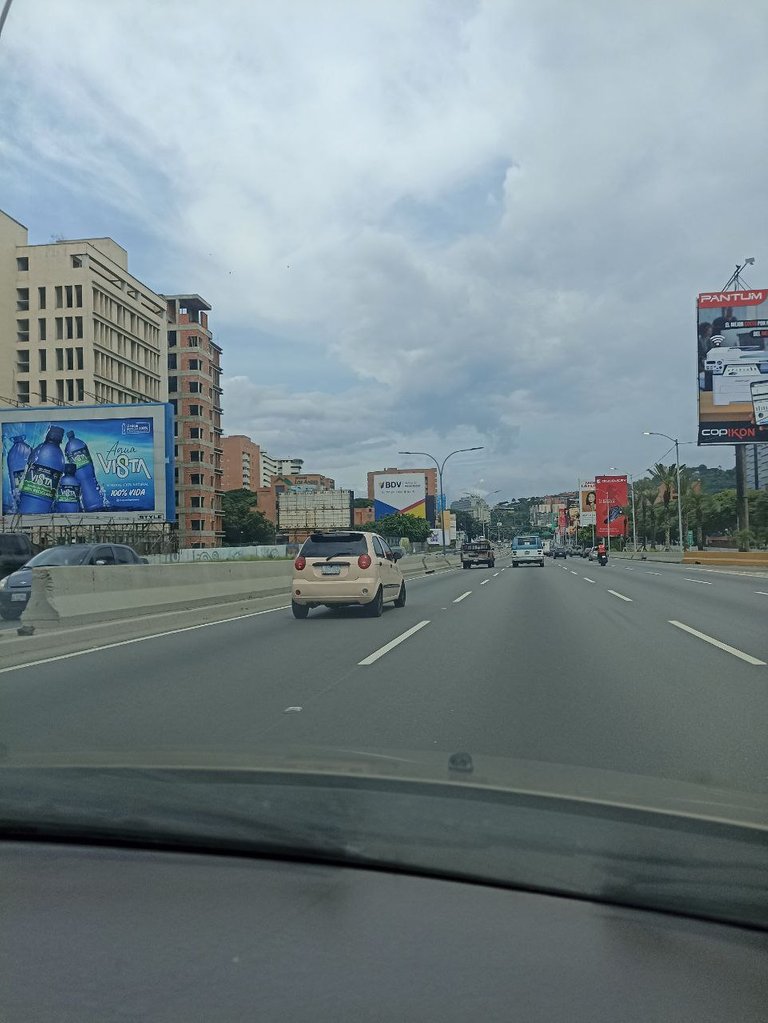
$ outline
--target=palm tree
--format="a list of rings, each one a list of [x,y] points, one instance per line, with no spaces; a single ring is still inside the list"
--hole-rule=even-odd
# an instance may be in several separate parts
[[[662,463],[656,463],[650,470],[652,482],[656,485],[663,504],[664,513],[665,547],[670,548],[670,531],[671,525],[670,504],[674,493],[676,497],[677,479],[676,467],[674,463],[668,466]],[[680,469],[682,482],[682,473],[687,468],[681,465]],[[680,542],[682,546],[682,536]]]

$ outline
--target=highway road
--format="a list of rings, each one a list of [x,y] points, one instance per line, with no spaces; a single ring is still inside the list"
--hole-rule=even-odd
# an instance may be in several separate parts
[[[456,570],[408,581],[408,606],[400,610],[388,607],[381,619],[366,619],[356,609],[334,614],[321,608],[298,622],[285,607],[0,672],[0,741],[12,752],[259,750],[263,746],[318,746],[347,750],[461,750],[649,775],[768,793],[768,578],[709,572],[680,566],[611,560],[606,569],[578,558],[513,569],[505,558],[492,569]]]

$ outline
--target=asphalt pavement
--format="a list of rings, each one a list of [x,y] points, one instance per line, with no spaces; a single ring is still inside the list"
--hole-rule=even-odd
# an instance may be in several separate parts
[[[409,580],[406,608],[387,607],[381,619],[367,619],[357,610],[314,610],[306,621],[296,621],[286,607],[0,671],[0,741],[9,751],[76,753],[104,751],[209,751],[302,745],[347,750],[401,750],[468,751],[669,778],[768,793],[768,577],[707,573],[687,566],[610,561],[606,568],[579,558],[513,569],[504,558],[492,569],[457,570]]]

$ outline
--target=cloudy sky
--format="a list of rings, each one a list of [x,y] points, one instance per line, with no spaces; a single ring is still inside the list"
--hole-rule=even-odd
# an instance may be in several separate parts
[[[31,242],[109,234],[129,250],[130,270],[158,292],[199,291],[213,306],[211,326],[224,349],[225,431],[247,433],[277,456],[303,456],[306,468],[362,490],[367,469],[423,462],[396,455],[403,448],[440,453],[479,444],[484,451],[454,457],[445,481],[451,498],[468,489],[509,497],[557,491],[610,467],[639,472],[666,452],[667,442],[641,435],[645,428],[695,438],[695,293],[722,287],[737,261],[755,256],[750,286],[768,282],[768,8],[763,0],[743,0],[736,9],[708,0],[527,0],[14,0],[0,43],[0,206],[29,227]],[[733,465],[733,448],[681,450],[687,462]]]

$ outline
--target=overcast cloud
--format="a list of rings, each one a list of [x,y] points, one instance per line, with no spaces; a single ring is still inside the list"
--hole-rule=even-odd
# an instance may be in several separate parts
[[[158,291],[198,291],[213,304],[212,327],[224,349],[225,431],[248,433],[276,456],[296,456],[345,485],[362,488],[367,469],[406,463],[399,448],[435,451],[482,444],[480,456],[457,456],[448,481],[452,498],[468,487],[514,496],[573,488],[577,477],[618,468],[642,472],[666,447],[641,436],[644,428],[695,437],[695,293],[723,286],[737,260],[754,255],[753,286],[768,282],[766,170],[768,163],[768,8],[763,0],[746,0],[735,9],[707,0],[514,2],[510,0],[301,0],[15,0],[0,43],[0,206],[30,227],[31,240],[109,234],[128,248],[132,272]],[[732,448],[705,451],[683,448],[687,462],[732,465]]]

